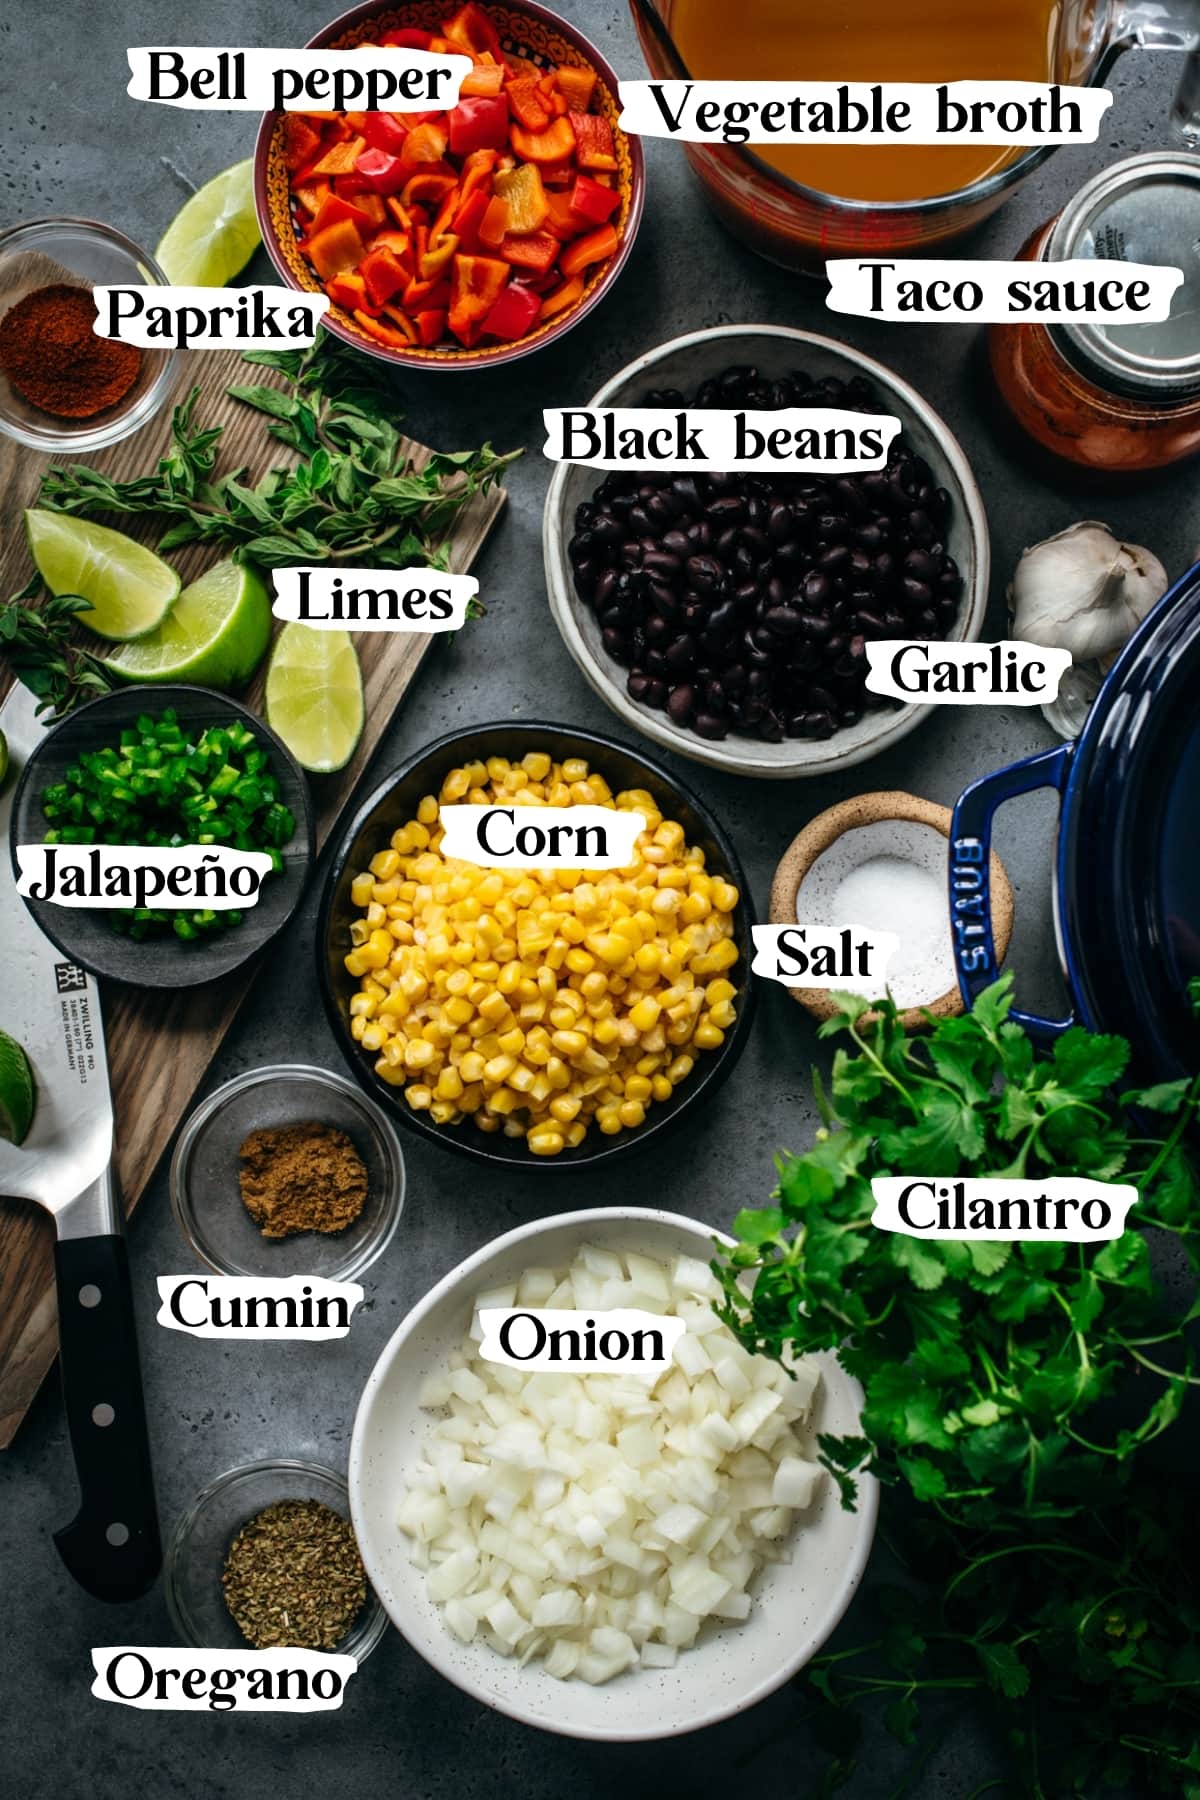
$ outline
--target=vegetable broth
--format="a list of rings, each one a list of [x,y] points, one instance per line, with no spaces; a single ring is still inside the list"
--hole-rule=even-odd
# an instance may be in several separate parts
[[[996,79],[1046,81],[1053,76],[1057,0],[914,0],[903,6],[892,0],[823,0],[747,0],[732,13],[725,0],[674,0],[670,14],[671,33],[690,74],[697,79],[745,80],[772,79],[854,82]],[[955,191],[1002,167],[1020,152],[995,145],[870,146],[812,143],[750,145],[763,161],[804,186],[843,198],[884,201],[912,200]]]

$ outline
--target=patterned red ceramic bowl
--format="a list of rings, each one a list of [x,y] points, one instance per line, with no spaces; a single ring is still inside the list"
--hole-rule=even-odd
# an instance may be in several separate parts
[[[344,306],[332,303],[323,321],[328,329],[352,346],[384,362],[402,366],[455,370],[499,365],[527,355],[560,337],[593,309],[615,281],[630,252],[643,213],[644,163],[641,142],[616,128],[620,107],[616,74],[590,41],[567,21],[532,0],[513,5],[481,0],[481,9],[499,32],[502,50],[542,67],[570,65],[590,69],[598,77],[592,106],[612,127],[620,204],[610,218],[619,242],[609,257],[583,271],[583,290],[576,300],[514,342],[485,343],[469,349],[455,342],[392,348],[369,335]],[[255,152],[255,200],[263,241],[284,283],[303,292],[324,292],[318,276],[302,254],[284,150],[285,112],[271,111],[262,119]],[[436,32],[456,9],[456,0],[414,0],[397,6],[369,0],[336,18],[310,41],[306,48],[349,48],[378,41],[386,31],[410,27]]]

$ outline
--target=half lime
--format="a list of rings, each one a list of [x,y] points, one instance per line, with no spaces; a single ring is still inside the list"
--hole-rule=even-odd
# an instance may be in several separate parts
[[[181,581],[176,571],[147,547],[120,532],[74,516],[41,509],[28,509],[24,515],[30,551],[39,573],[52,594],[80,594],[92,607],[79,621],[100,636],[119,642],[141,637],[158,626],[181,591]]]
[[[268,648],[272,627],[271,599],[265,581],[254,568],[225,559],[185,588],[157,628],[105,658],[105,667],[128,682],[191,682],[230,692],[248,682]]]
[[[276,642],[267,673],[265,695],[267,720],[302,766],[312,773],[329,773],[345,767],[353,755],[363,732],[364,702],[360,665],[350,634],[343,630],[326,630],[295,622],[286,624]]]
[[[0,1138],[18,1146],[27,1135],[33,1118],[36,1102],[34,1080],[28,1059],[20,1044],[5,1032],[0,1031]]]
[[[254,198],[252,158],[224,170],[194,193],[175,216],[156,249],[156,259],[172,285],[223,287],[242,269],[261,241]]]

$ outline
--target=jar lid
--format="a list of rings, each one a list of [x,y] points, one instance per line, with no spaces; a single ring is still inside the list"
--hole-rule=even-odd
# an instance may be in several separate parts
[[[1161,323],[1057,325],[1050,330],[1072,361],[1083,361],[1101,376],[1106,386],[1127,394],[1172,403],[1200,391],[1200,158],[1182,153],[1148,153],[1112,165],[1086,184],[1058,216],[1046,246],[1044,260],[1107,259],[1180,268],[1185,278],[1173,295],[1170,317]]]

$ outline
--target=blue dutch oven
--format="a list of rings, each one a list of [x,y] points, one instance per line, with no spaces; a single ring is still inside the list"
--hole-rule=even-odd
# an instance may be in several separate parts
[[[1199,563],[1171,588],[1139,628],[1108,675],[1076,741],[1027,758],[983,778],[964,791],[953,813],[950,856],[950,908],[958,981],[967,1005],[999,973],[991,923],[988,871],[993,816],[1002,803],[1040,788],[1054,788],[1061,795],[1053,887],[1057,940],[1073,1010],[1066,1019],[1050,1020],[1014,1011],[1012,1015],[1039,1041],[1050,1041],[1074,1023],[1130,1039],[1136,1076],[1146,1082],[1193,1074],[1200,1062],[1200,1034],[1187,992],[1188,981],[1200,974],[1200,567]]]

